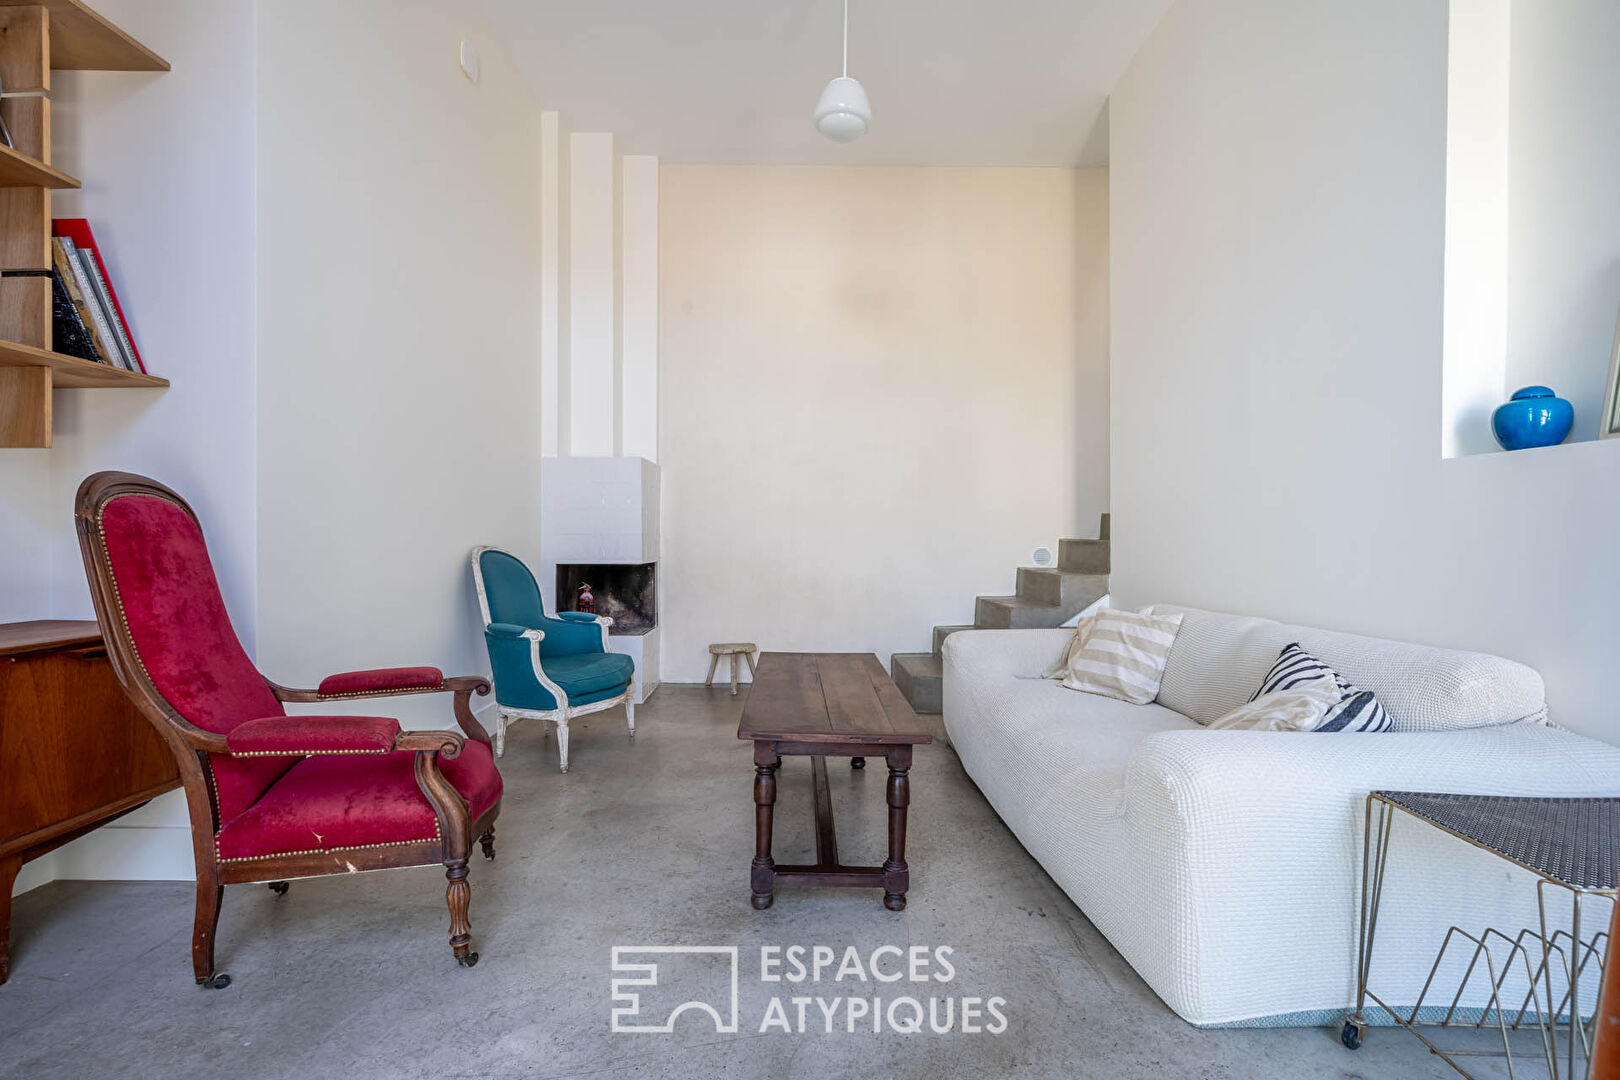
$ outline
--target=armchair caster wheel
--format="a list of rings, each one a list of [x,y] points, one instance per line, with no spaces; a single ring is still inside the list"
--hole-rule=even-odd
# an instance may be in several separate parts
[[[456,958],[457,962],[460,966],[470,968],[476,965],[479,959],[479,953],[475,952],[470,952]]]
[[[865,757],[852,757],[850,761],[851,769],[865,769]]]
[[[218,973],[210,978],[198,980],[198,986],[222,991],[230,985],[232,980],[230,975],[226,973]]]
[[[270,891],[278,896],[286,896],[290,888],[290,884],[285,881],[271,882],[266,886]]]
[[[564,765],[560,767],[560,772],[564,774],[568,773],[569,769],[568,765]]]
[[[1341,1031],[1341,1042],[1347,1049],[1356,1050],[1361,1047],[1367,1028],[1366,1022],[1358,1017],[1353,1017],[1346,1020]]]

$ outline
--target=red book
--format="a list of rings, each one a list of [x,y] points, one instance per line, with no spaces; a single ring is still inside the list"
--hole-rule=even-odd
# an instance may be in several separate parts
[[[89,223],[86,219],[53,219],[52,236],[70,239],[79,250],[89,252],[94,261],[113,307],[113,313],[118,321],[122,340],[126,343],[142,373],[147,371],[134,340],[133,335],[101,256]]]

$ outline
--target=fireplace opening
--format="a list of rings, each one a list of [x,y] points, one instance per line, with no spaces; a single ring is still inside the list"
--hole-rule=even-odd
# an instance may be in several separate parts
[[[617,635],[643,635],[657,627],[656,580],[656,563],[640,564],[558,564],[556,571],[557,610],[562,611],[578,611],[582,585],[589,584],[596,614],[611,617],[614,621],[609,633]]]

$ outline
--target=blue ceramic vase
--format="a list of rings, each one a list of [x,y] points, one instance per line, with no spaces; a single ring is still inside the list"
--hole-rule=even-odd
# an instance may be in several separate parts
[[[1561,444],[1570,433],[1573,423],[1573,407],[1567,400],[1557,397],[1550,388],[1543,386],[1529,386],[1516,391],[1508,402],[1498,407],[1492,417],[1493,431],[1498,442],[1507,451]]]

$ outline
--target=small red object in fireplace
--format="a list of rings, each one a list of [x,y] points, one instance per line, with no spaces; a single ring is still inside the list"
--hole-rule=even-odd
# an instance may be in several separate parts
[[[587,582],[581,586],[576,611],[594,614],[594,598],[590,586]]]

